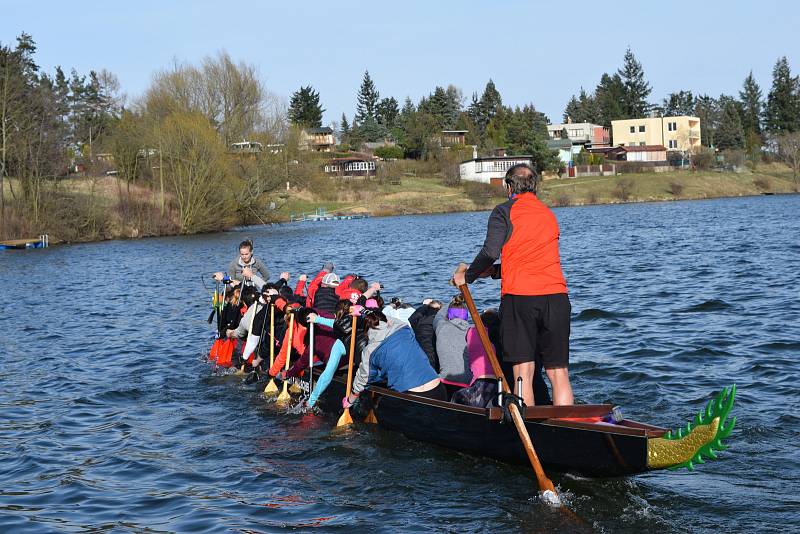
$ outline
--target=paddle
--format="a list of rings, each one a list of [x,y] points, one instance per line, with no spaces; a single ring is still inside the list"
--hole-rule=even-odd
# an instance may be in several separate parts
[[[308,395],[310,396],[313,389],[313,374],[314,352],[314,323],[310,321],[309,328],[309,355],[308,370],[309,374],[308,381]]]
[[[288,341],[288,345],[286,348],[286,352],[285,371],[288,372],[292,347],[292,339],[294,320],[294,313],[289,314]],[[291,398],[288,391],[288,379],[283,381],[283,387],[281,392],[277,398],[277,402],[286,402]]]
[[[214,291],[212,297],[212,311],[209,316],[207,320],[208,324],[212,324],[214,316],[217,312],[219,293],[218,295],[219,285],[219,281],[216,281]]]
[[[560,500],[552,482],[544,472],[518,406],[514,403],[510,403],[508,407],[523,446],[537,478],[539,489],[544,500],[551,503],[560,505]],[[504,393],[511,393],[500,365],[495,354],[494,350],[471,295],[468,286],[464,284],[457,287],[463,296],[480,338],[483,347],[489,359],[495,374],[500,380]],[[459,266],[459,270],[466,270],[466,266]]]
[[[274,323],[274,304],[270,304],[270,309],[270,370],[274,363],[275,336]],[[273,378],[270,378],[264,390],[265,395],[269,394],[270,395],[277,393],[278,389]]]
[[[347,383],[345,395],[349,395],[352,385],[352,381],[354,357],[356,335],[357,317],[353,315],[352,319],[349,361],[348,360]],[[336,426],[339,427],[354,423],[353,422],[349,408],[344,408],[344,410],[338,421]]]

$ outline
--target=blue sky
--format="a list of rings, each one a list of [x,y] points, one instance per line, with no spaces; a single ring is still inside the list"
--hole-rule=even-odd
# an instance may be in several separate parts
[[[668,93],[683,89],[715,95],[737,93],[745,76],[752,69],[766,96],[775,59],[786,54],[796,75],[800,69],[800,4],[789,1],[699,1],[631,2],[439,1],[367,2],[327,1],[281,2],[161,1],[113,2],[0,0],[0,42],[9,43],[23,30],[32,35],[39,46],[37,61],[48,71],[57,65],[84,73],[105,68],[117,74],[125,92],[132,98],[143,94],[154,72],[168,66],[174,59],[195,62],[224,48],[233,58],[256,65],[267,88],[285,98],[302,85],[311,84],[320,92],[327,122],[338,119],[344,111],[351,120],[355,105],[355,95],[365,68],[369,70],[382,96],[418,99],[440,85],[455,84],[468,99],[474,90],[480,92],[491,77],[508,105],[532,103],[557,123],[570,96],[582,86],[591,91],[603,72],[612,72],[620,66],[627,45],[641,61],[653,89],[651,100],[660,100]]]

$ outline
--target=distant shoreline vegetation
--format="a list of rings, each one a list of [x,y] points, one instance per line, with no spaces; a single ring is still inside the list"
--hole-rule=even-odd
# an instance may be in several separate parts
[[[486,209],[503,197],[490,185],[460,181],[458,163],[503,147],[508,155],[529,154],[538,168],[550,176],[564,174],[557,152],[547,147],[549,119],[532,104],[508,107],[491,79],[468,99],[457,86],[438,87],[418,101],[381,95],[369,72],[365,72],[356,91],[354,113],[323,127],[323,97],[310,84],[299,87],[286,105],[261,82],[255,67],[221,52],[196,64],[178,63],[155,73],[147,90],[136,99],[126,99],[115,75],[104,69],[83,74],[58,68],[46,73],[36,63],[36,45],[32,36],[22,33],[14,44],[0,43],[0,240],[48,234],[66,242],[210,232],[242,225],[289,220],[289,214],[325,207],[330,211],[373,214],[432,213]],[[603,75],[594,91],[581,93],[567,101],[563,119],[609,126],[611,120],[656,115],[690,114],[701,118],[703,150],[686,155],[692,171],[546,180],[541,196],[552,206],[730,196],[800,190],[800,83],[783,57],[774,64],[772,89],[764,97],[750,72],[737,96],[695,96],[690,89],[671,94],[659,104],[648,101],[652,91],[641,65],[629,48],[619,71]],[[324,172],[347,160],[364,160],[362,177],[343,177]],[[442,142],[447,131],[459,138],[456,144]]]

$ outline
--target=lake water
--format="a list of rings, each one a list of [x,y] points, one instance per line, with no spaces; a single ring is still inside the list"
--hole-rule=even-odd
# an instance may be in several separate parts
[[[631,418],[673,428],[686,423],[722,386],[737,383],[736,427],[720,460],[699,466],[694,472],[656,472],[625,479],[595,480],[551,472],[577,522],[538,503],[530,470],[454,453],[376,429],[358,427],[347,433],[331,432],[336,418],[289,414],[268,403],[237,377],[213,375],[203,355],[210,343],[210,300],[202,278],[228,264],[243,237],[255,238],[257,254],[273,272],[316,273],[324,261],[334,261],[340,273],[354,271],[385,284],[384,294],[416,303],[427,297],[448,298],[454,293],[447,281],[458,260],[470,261],[482,242],[488,212],[283,225],[210,235],[85,244],[0,254],[2,362],[0,366],[0,532],[230,532],[265,532],[288,530],[399,532],[540,532],[562,527],[566,531],[783,531],[800,529],[800,226],[800,195],[703,201],[555,209],[561,228],[561,255],[573,306],[571,370],[576,397],[585,402],[614,402]],[[498,282],[480,281],[471,288],[480,308],[498,304]]]

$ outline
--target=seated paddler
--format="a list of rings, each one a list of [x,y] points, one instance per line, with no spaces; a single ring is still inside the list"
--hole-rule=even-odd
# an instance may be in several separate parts
[[[369,384],[385,383],[389,389],[440,400],[447,400],[447,392],[436,372],[431,366],[427,356],[416,341],[414,333],[406,323],[387,317],[378,309],[365,308],[362,312],[368,343],[363,352],[360,364],[354,377],[352,390],[348,396],[343,399],[343,407],[350,407]]]

